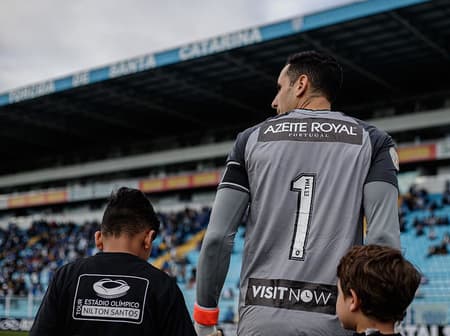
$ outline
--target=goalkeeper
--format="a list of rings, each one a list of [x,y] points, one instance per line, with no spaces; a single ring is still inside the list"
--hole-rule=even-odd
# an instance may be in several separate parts
[[[247,208],[249,209],[240,281],[239,319],[238,336],[291,335],[349,335],[340,325],[335,312],[337,293],[335,269],[340,259],[351,246],[363,243],[363,216],[367,219],[366,243],[375,243],[400,248],[397,202],[397,182],[398,160],[393,141],[388,134],[365,122],[331,109],[342,83],[342,68],[332,57],[312,51],[305,51],[289,57],[278,78],[278,91],[272,103],[277,115],[239,134],[228,157],[223,179],[219,185],[209,224],[199,258],[197,278],[197,302],[193,311],[199,336],[214,332],[218,319],[218,300],[228,269],[231,251],[237,228]]]

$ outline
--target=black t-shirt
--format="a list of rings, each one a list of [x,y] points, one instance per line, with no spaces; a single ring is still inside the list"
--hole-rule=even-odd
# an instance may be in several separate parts
[[[127,253],[98,253],[98,254],[66,265],[57,270],[44,298],[29,336],[60,335],[74,336],[79,335],[162,335],[166,336],[175,335],[196,335],[181,292],[174,280],[164,273],[138,257]]]

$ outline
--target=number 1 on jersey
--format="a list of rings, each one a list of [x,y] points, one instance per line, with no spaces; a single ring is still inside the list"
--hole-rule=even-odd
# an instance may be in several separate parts
[[[305,250],[311,220],[314,195],[315,181],[315,174],[300,174],[291,182],[291,191],[298,192],[297,210],[295,223],[293,240],[292,242],[289,259],[298,260],[304,260]]]

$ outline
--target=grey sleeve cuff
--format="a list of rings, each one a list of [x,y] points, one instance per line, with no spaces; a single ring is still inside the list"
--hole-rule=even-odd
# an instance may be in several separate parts
[[[211,215],[210,221],[203,242],[199,258],[197,269],[197,302],[200,306],[207,307],[217,307],[218,301],[225,279],[229,266],[231,252],[233,247],[235,234],[240,223],[249,201],[249,194],[245,192],[228,188],[218,189],[216,196]]]
[[[386,245],[395,248],[400,249],[400,229],[398,213],[398,191],[395,186],[387,182],[375,181],[366,184],[364,188],[364,210],[367,221],[367,234],[365,240],[365,244],[373,244]]]

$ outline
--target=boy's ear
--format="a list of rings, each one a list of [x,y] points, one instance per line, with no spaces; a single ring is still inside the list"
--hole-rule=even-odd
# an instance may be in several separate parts
[[[355,311],[359,310],[361,303],[361,301],[359,297],[357,296],[356,292],[352,289],[350,289],[351,297],[350,307],[349,307],[351,312],[355,312]]]
[[[98,249],[98,250],[103,251],[103,238],[101,232],[102,231],[96,231],[95,234],[95,244]]]
[[[156,234],[155,230],[150,230],[145,234],[144,239],[144,248],[147,250],[151,248],[152,247],[152,243],[156,236]]]

